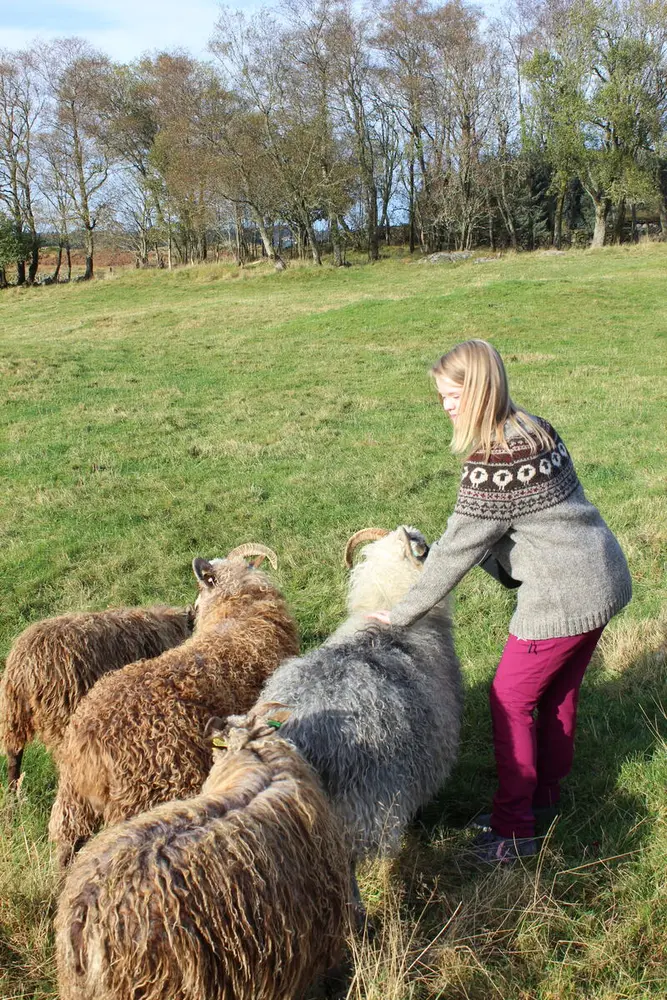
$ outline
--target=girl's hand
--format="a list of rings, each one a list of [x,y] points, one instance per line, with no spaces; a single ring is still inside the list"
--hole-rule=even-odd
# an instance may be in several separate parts
[[[385,625],[390,625],[390,612],[386,610],[379,610],[379,611],[365,614],[365,618],[369,620],[375,620]]]

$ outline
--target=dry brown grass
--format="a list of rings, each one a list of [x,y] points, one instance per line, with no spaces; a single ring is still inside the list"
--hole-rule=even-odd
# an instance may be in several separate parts
[[[59,885],[59,880],[45,833],[37,833],[34,813],[26,803],[15,804],[9,797],[0,798],[0,937],[0,999],[5,1000],[53,1000],[56,996],[52,924]],[[39,825],[43,828],[43,818]]]

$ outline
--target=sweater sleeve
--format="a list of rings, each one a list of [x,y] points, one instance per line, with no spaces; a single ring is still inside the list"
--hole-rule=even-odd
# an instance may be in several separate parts
[[[408,626],[426,614],[450,592],[469,570],[479,562],[489,548],[506,533],[510,525],[507,520],[483,519],[454,512],[448,520],[445,532],[431,548],[420,577],[403,599],[390,611],[390,623],[397,626]]]

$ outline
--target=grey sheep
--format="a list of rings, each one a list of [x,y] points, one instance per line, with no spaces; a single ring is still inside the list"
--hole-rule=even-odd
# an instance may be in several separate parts
[[[87,845],[73,864],[61,895],[56,923],[56,945],[60,999],[70,1000],[291,1000],[340,957],[348,924],[349,864],[341,832],[316,775],[298,752],[275,731],[281,717],[275,706],[260,706],[247,718],[232,718],[226,735],[227,749],[216,752],[213,768],[198,797],[166,803],[103,832]]]
[[[194,635],[179,647],[150,660],[139,661],[101,679],[72,716],[61,751],[60,781],[49,824],[50,838],[56,842],[61,865],[92,834],[99,823],[113,824],[168,800],[198,793],[211,767],[211,750],[203,732],[209,717],[248,711],[256,700],[263,683],[282,660],[298,651],[297,628],[283,597],[267,575],[244,561],[243,555],[276,556],[265,547],[249,543],[230,552],[226,559],[194,559],[193,567],[199,587]]]
[[[413,528],[400,527],[389,533],[370,529],[357,533],[348,544],[348,563],[351,549],[361,542],[376,539],[364,549],[362,561],[352,570],[348,601],[349,617],[323,646],[300,657],[285,661],[266,683],[259,700],[283,703],[292,713],[280,732],[295,745],[318,773],[346,832],[353,862],[367,854],[396,851],[407,821],[441,789],[456,759],[462,709],[462,686],[447,601],[442,602],[409,628],[373,626],[363,614],[395,605],[418,577],[429,549],[422,535]]]
[[[102,611],[65,614],[34,623],[21,633],[13,643],[0,684],[0,745],[7,756],[9,786],[15,787],[19,776],[23,749],[36,736],[57,757],[69,720],[83,697],[103,675],[144,657],[152,657],[183,642],[192,632],[194,617],[193,610],[157,606],[146,608],[125,608]]]

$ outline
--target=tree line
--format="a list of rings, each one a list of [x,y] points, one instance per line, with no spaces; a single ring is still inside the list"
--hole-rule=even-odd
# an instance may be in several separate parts
[[[404,242],[412,252],[510,247],[516,249],[589,242],[595,246],[636,236],[638,219],[654,218],[667,234],[667,0],[511,0],[491,22],[468,0],[382,0],[362,11],[346,0],[283,0],[282,5],[250,16],[222,7],[210,40],[210,59],[197,59],[182,51],[161,52],[121,65],[77,37],[35,44],[25,51],[0,51],[0,286],[37,281],[42,245],[58,248],[50,282],[71,276],[71,247],[85,247],[85,278],[93,277],[96,234],[133,253],[138,266],[194,263],[229,252],[242,264],[257,248],[281,267],[288,251],[321,263],[325,250],[341,265],[350,246],[378,259],[383,243]]]

